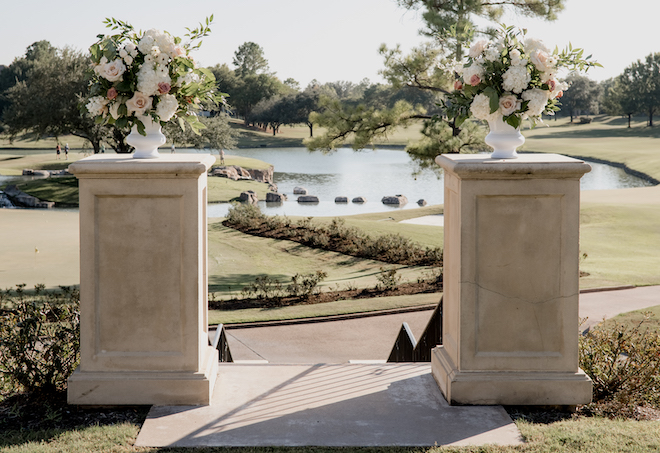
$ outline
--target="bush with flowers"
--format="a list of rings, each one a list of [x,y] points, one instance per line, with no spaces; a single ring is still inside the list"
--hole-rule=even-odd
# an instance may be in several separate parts
[[[448,116],[454,119],[458,128],[468,117],[489,121],[500,119],[518,129],[524,119],[529,119],[533,125],[541,121],[541,114],[553,115],[559,109],[558,100],[569,86],[557,79],[557,74],[560,69],[587,71],[590,67],[602,65],[590,60],[591,56],[583,58],[583,50],[570,46],[561,52],[556,48],[552,52],[539,40],[526,37],[526,30],[521,30],[503,25],[494,41],[481,40],[472,45],[465,62],[456,66],[457,79],[454,84],[454,91],[447,96],[444,103]]]
[[[104,21],[107,27],[120,32],[111,36],[99,35],[99,40],[90,47],[93,72],[90,93],[86,108],[98,124],[113,124],[121,128],[137,126],[139,134],[145,135],[144,122],[146,115],[162,125],[176,117],[183,129],[186,121],[196,134],[204,127],[195,113],[204,102],[222,102],[225,95],[215,92],[216,86],[215,79],[211,71],[197,66],[190,53],[201,45],[200,39],[209,33],[213,16],[209,16],[204,24],[186,34],[189,39],[187,43],[165,32],[152,29],[145,32],[136,33],[130,24],[111,18]]]

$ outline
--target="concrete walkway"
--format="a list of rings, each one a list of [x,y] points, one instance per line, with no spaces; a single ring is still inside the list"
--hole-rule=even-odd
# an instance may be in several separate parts
[[[152,408],[136,442],[136,446],[356,446],[511,445],[522,444],[519,430],[501,406],[448,406],[431,375],[429,364],[381,364],[388,356],[402,323],[407,322],[418,339],[433,311],[426,311],[395,314],[336,321],[253,328],[234,328],[226,331],[235,364],[221,364],[211,406],[201,407],[164,406]],[[589,317],[584,329],[619,313],[660,305],[660,286],[581,293],[580,298],[580,317]]]

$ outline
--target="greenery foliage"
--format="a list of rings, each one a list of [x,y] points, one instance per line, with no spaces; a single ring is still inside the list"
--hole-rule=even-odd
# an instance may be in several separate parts
[[[0,375],[3,389],[11,389],[11,393],[35,393],[47,396],[65,388],[67,379],[78,365],[80,341],[79,334],[80,315],[79,310],[79,291],[68,287],[61,287],[59,292],[46,292],[43,285],[35,286],[34,293],[28,295],[25,291],[25,284],[18,284],[14,290],[7,290],[0,292]]]
[[[290,240],[301,243],[310,247],[324,249],[362,258],[377,260],[393,264],[399,264],[429,266],[442,266],[442,251],[439,247],[433,248],[428,247],[424,248],[398,234],[388,234],[374,239],[356,228],[344,226],[344,220],[339,218],[334,219],[329,225],[313,225],[311,217],[294,222],[287,217],[273,216],[267,216],[261,213],[258,207],[250,204],[236,204],[230,208],[226,220],[222,224],[249,234]]]

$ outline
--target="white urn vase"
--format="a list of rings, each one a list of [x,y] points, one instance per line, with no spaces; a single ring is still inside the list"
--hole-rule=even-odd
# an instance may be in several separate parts
[[[497,119],[488,121],[490,132],[485,138],[485,142],[495,150],[491,154],[491,159],[514,159],[518,157],[516,148],[524,144],[525,140],[524,136],[520,133],[520,129],[515,128],[506,123],[501,117]]]
[[[160,123],[153,120],[151,116],[144,116],[140,118],[145,127],[146,135],[141,135],[138,131],[137,125],[133,125],[130,133],[126,138],[126,142],[135,148],[135,152],[133,154],[133,158],[140,159],[150,159],[159,158],[158,147],[163,145],[166,141],[166,137],[162,133]]]

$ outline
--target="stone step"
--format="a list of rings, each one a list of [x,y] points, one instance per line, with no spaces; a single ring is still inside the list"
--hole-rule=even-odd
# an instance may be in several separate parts
[[[221,364],[211,406],[153,406],[137,438],[136,446],[164,447],[227,446],[383,446],[394,445],[417,446],[450,445],[516,445],[521,443],[520,433],[502,406],[448,406],[431,375],[430,364],[358,364]]]

